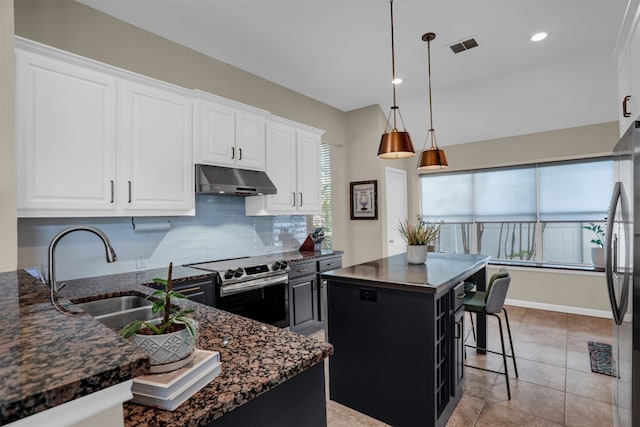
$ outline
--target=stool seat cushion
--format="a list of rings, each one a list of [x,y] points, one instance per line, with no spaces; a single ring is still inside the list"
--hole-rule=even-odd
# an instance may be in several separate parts
[[[486,292],[478,291],[476,292],[471,292],[465,295],[463,302],[464,302],[464,307],[466,311],[478,313],[484,313],[486,305],[485,301],[486,299]]]

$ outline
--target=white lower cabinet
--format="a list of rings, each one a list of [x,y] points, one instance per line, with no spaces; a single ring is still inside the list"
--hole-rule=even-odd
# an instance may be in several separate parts
[[[78,217],[132,215],[181,215],[194,213],[192,146],[192,106],[188,91],[148,78],[128,73],[84,58],[35,43],[16,39],[16,172],[18,217]]]
[[[318,214],[321,209],[321,184],[320,180],[321,168],[320,148],[322,131],[290,122],[284,119],[267,120],[266,131],[266,173],[276,186],[277,194],[262,196],[247,197],[245,201],[246,215]]]

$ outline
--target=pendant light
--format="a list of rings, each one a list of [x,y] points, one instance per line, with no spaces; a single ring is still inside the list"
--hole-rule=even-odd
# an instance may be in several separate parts
[[[394,40],[393,13],[393,0],[390,0],[391,20],[392,75],[393,99],[393,105],[390,110],[387,120],[385,131],[381,138],[378,151],[378,157],[382,159],[397,159],[411,157],[415,155],[415,151],[409,134],[405,128],[403,120],[396,102],[396,89]],[[399,116],[402,123],[403,131],[398,131],[397,126],[397,116]],[[393,113],[393,127],[390,131],[391,117]]]
[[[419,160],[417,170],[430,170],[443,169],[448,167],[448,165],[444,151],[438,148],[433,123],[432,94],[431,96],[431,76],[430,53],[430,42],[436,38],[435,33],[428,32],[422,36],[422,40],[427,42],[428,52],[428,81],[429,103],[429,108],[430,126],[425,141],[424,148]],[[426,148],[429,140],[431,141],[431,145],[429,149]]]

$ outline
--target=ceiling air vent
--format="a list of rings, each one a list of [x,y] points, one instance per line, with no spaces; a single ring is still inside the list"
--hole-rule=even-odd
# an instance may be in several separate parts
[[[455,43],[449,46],[453,53],[457,54],[470,49],[478,46],[478,42],[473,38],[469,38],[471,39],[463,40],[465,41]]]

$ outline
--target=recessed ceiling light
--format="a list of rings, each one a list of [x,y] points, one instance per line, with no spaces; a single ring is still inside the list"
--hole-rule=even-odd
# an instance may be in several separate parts
[[[400,78],[396,77],[396,78],[392,80],[392,84],[397,85],[402,83],[404,81]]]
[[[544,40],[547,36],[548,34],[545,32],[540,32],[531,36],[531,41],[536,42]]]

